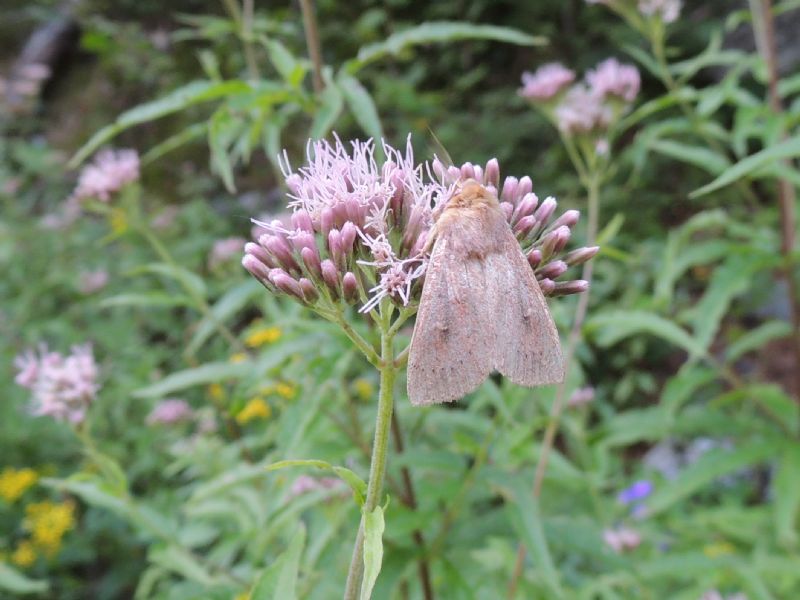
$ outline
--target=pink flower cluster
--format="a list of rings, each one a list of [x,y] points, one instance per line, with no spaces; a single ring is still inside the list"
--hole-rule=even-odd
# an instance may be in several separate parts
[[[571,210],[555,220],[556,201],[549,197],[540,204],[529,177],[506,177],[501,186],[499,166],[494,158],[483,167],[466,163],[460,167],[445,167],[439,162],[416,164],[409,140],[403,153],[383,143],[387,160],[379,167],[372,142],[354,141],[349,151],[337,137],[334,144],[325,141],[309,142],[307,165],[294,172],[285,160],[284,169],[292,213],[288,221],[257,222],[266,231],[245,246],[244,267],[271,291],[286,294],[306,304],[361,303],[363,312],[369,311],[387,297],[399,305],[408,305],[417,300],[428,259],[426,244],[435,209],[450,198],[457,182],[472,178],[494,190],[546,294],[557,295],[576,293],[586,290],[586,282],[555,282],[569,267],[590,260],[598,248],[583,248],[561,256],[580,213]]]
[[[680,14],[682,6],[681,0],[639,0],[638,5],[638,9],[644,15],[650,17],[655,16],[659,18],[665,23],[669,24],[677,20]]]
[[[622,553],[637,548],[641,543],[641,535],[635,530],[625,527],[619,527],[612,529],[606,529],[603,533],[604,542],[616,553]]]
[[[164,399],[156,405],[146,418],[146,423],[149,425],[161,424],[168,425],[189,420],[195,415],[190,405],[184,399]]]
[[[561,132],[567,135],[598,133],[602,135],[636,97],[640,88],[640,74],[634,66],[621,64],[614,57],[604,61],[586,74],[585,81],[573,84],[574,73],[555,62],[542,66],[534,73],[524,73],[522,77],[523,85],[520,94],[536,103],[551,117]],[[598,147],[598,153],[602,153],[602,148]]]
[[[522,75],[522,80],[523,86],[519,92],[522,97],[535,100],[546,100],[552,98],[572,83],[576,78],[575,72],[565,67],[559,63],[549,63],[540,67],[535,73],[525,72]]]
[[[69,355],[65,356],[59,353],[49,351],[46,346],[41,346],[37,353],[30,350],[15,358],[15,365],[18,371],[15,380],[16,384],[31,390],[33,394],[32,414],[50,416],[57,420],[80,424],[84,419],[87,409],[96,396],[99,386],[97,382],[98,371],[90,345],[73,346]]]
[[[230,237],[221,239],[215,241],[209,254],[208,261],[209,268],[213,270],[230,261],[235,257],[239,257],[247,240],[239,237]]]
[[[140,163],[138,153],[134,150],[116,150],[106,149],[97,154],[93,162],[85,167],[80,174],[78,182],[72,196],[74,200],[81,201],[92,199],[108,202],[114,194],[130,183],[137,181],[140,175]]]

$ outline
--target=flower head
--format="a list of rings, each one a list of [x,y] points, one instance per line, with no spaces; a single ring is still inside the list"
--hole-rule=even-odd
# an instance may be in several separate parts
[[[93,199],[108,202],[114,194],[130,183],[137,181],[139,177],[140,162],[136,151],[127,149],[115,151],[107,148],[96,155],[94,162],[83,168],[76,187],[73,193],[72,198],[78,201]]]
[[[30,389],[33,394],[32,414],[50,416],[57,420],[79,423],[84,420],[86,411],[99,390],[98,371],[90,345],[73,346],[70,354],[65,356],[59,353],[49,351],[46,346],[41,346],[38,352],[28,351],[14,359],[18,372],[15,380],[18,385]]]
[[[158,403],[148,415],[145,422],[149,425],[162,424],[170,425],[193,418],[194,413],[190,405],[184,399],[165,399]]]
[[[681,0],[639,0],[638,5],[639,12],[648,17],[654,16],[661,19],[663,22],[668,24],[676,21],[680,14],[682,6]]]
[[[555,96],[575,80],[575,72],[565,67],[559,63],[548,63],[538,68],[534,73],[526,72],[522,73],[522,79],[523,87],[518,91],[522,97],[533,100],[547,100]]]
[[[602,99],[610,96],[620,98],[628,103],[634,101],[640,89],[640,75],[638,69],[631,65],[622,64],[614,58],[609,58],[599,64],[595,69],[588,72],[586,78],[592,94]]]
[[[28,468],[18,469],[7,467],[0,474],[0,498],[3,498],[6,502],[13,503],[23,495],[25,491],[35,484],[38,479],[37,473],[33,470]]]
[[[613,111],[604,101],[603,96],[597,94],[590,90],[581,83],[570,88],[562,101],[555,109],[555,117],[557,126],[564,134],[571,135],[606,131],[613,118]]]
[[[639,480],[620,492],[617,497],[617,501],[621,504],[626,505],[643,500],[649,496],[650,496],[653,491],[653,484],[648,480]]]
[[[603,538],[606,544],[616,553],[620,553],[637,548],[641,543],[641,535],[635,530],[625,527],[617,527],[619,528],[607,529],[603,532]]]
[[[416,164],[409,139],[403,153],[383,143],[387,161],[379,167],[372,142],[353,142],[349,151],[337,137],[333,144],[324,141],[309,143],[308,164],[293,172],[284,159],[284,168],[292,212],[288,225],[283,221],[259,222],[264,232],[256,242],[246,244],[243,265],[271,291],[287,295],[310,306],[362,303],[362,312],[368,312],[387,299],[403,307],[417,302],[429,256],[428,236],[438,207],[444,206],[460,182],[472,178],[495,192],[545,294],[560,295],[585,291],[586,283],[577,281],[554,283],[569,267],[589,260],[598,250],[592,247],[561,256],[580,214],[572,210],[553,220],[557,202],[549,197],[540,204],[529,178],[508,177],[500,184],[499,164],[493,159],[484,166],[468,164],[446,167],[438,159],[429,164]]]

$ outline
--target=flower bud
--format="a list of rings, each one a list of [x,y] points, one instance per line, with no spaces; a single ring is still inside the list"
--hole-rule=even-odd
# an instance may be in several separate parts
[[[329,289],[334,299],[338,299],[339,295],[339,287],[338,272],[335,265],[330,259],[324,259],[321,264],[322,277]]]
[[[543,260],[547,260],[551,257],[561,252],[564,248],[569,240],[571,235],[571,231],[569,227],[563,225],[545,235],[542,241],[541,248]]]
[[[519,240],[526,237],[537,223],[536,215],[529,215],[521,219],[514,225],[513,230]]]
[[[501,199],[516,205],[517,198],[518,178],[511,176],[507,176],[504,181],[502,186]]]
[[[297,209],[291,216],[291,222],[293,227],[297,230],[308,232],[313,234],[314,230],[311,218],[308,212],[304,209]]]
[[[584,280],[571,280],[573,281],[560,282],[555,284],[553,289],[549,295],[554,296],[561,296],[586,292],[589,288],[589,283]]]
[[[244,250],[246,255],[251,255],[261,262],[268,268],[276,268],[278,265],[266,250],[266,249],[258,244],[251,242],[245,244]]]
[[[243,267],[261,282],[269,282],[269,275],[270,271],[268,267],[256,257],[251,254],[245,254],[242,260]]]
[[[347,272],[343,277],[342,284],[343,294],[345,299],[349,304],[358,300],[358,286],[356,277],[352,272]]]
[[[334,214],[331,208],[327,207],[320,210],[320,230],[323,236],[327,237],[330,231],[334,226]]]
[[[476,179],[475,171],[474,167],[471,163],[467,162],[462,165],[460,170],[461,178],[464,179]]]
[[[555,283],[550,279],[545,278],[538,281],[541,290],[544,295],[547,296],[552,294],[555,288]]]
[[[298,195],[301,189],[302,178],[299,174],[293,173],[284,179],[288,190],[294,195]]]
[[[282,269],[272,269],[269,274],[270,281],[281,291],[302,301],[304,298],[299,283],[291,277]]]
[[[572,209],[566,211],[555,221],[553,223],[550,227],[554,229],[561,226],[574,227],[579,220],[580,216],[580,211]]]
[[[484,173],[482,167],[478,165],[474,165],[473,167],[474,175],[474,179],[479,182],[483,182]]]
[[[340,239],[343,253],[347,256],[351,255],[353,251],[354,243],[358,233],[358,229],[353,223],[348,221],[344,225],[341,231],[341,237]]]
[[[259,242],[275,259],[285,270],[297,270],[298,267],[292,255],[291,248],[284,238],[273,235],[266,234],[259,237]]]
[[[320,277],[322,273],[321,270],[320,257],[316,248],[313,249],[306,247],[301,250],[301,256],[303,263],[308,271],[315,277]]]
[[[517,205],[514,216],[515,221],[527,216],[533,214],[538,204],[539,200],[535,193],[529,192],[523,196],[521,200]]]
[[[547,222],[552,216],[557,206],[556,200],[551,197],[547,197],[533,214],[536,220],[543,224]]]
[[[305,248],[311,248],[316,250],[316,244],[314,236],[310,233],[305,231],[300,231],[292,236],[290,239],[296,251],[301,252]]]
[[[532,268],[535,269],[539,266],[542,260],[542,254],[541,250],[537,249],[531,249],[527,255],[527,259]]]
[[[364,221],[364,216],[363,208],[355,198],[348,198],[344,204],[346,211],[346,220],[357,225],[362,225]]]
[[[583,264],[595,256],[599,250],[599,246],[593,246],[591,247],[583,247],[572,251],[565,255],[564,260],[568,266],[574,266]]]
[[[319,298],[319,294],[313,282],[306,278],[301,278],[299,281],[299,286],[306,301],[307,302],[313,304]]]
[[[528,176],[524,176],[519,180],[518,185],[516,192],[516,196],[522,198],[527,194],[532,193],[533,184],[531,178]]]
[[[555,279],[563,274],[568,268],[567,264],[561,260],[555,260],[546,264],[537,270],[537,275],[543,278],[550,279]]]
[[[333,261],[338,267],[342,267],[344,262],[341,234],[338,229],[332,229],[328,235],[328,247],[331,258],[332,257]]]
[[[496,158],[492,158],[486,163],[484,175],[484,184],[491,185],[496,188],[499,186],[499,178],[500,176],[499,163]]]

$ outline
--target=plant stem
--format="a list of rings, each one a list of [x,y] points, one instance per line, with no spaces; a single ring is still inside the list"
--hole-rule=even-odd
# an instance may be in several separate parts
[[[348,573],[344,596],[344,600],[354,600],[358,597],[364,568],[363,559],[364,515],[373,512],[379,503],[385,477],[390,433],[393,410],[393,389],[397,371],[394,365],[393,335],[389,333],[392,315],[394,310],[390,300],[386,298],[380,305],[379,323],[381,331],[380,387],[378,409],[366,498],[362,510],[362,517],[357,536]]]
[[[305,35],[308,52],[313,65],[313,83],[315,92],[319,93],[324,90],[324,82],[322,76],[322,68],[321,47],[313,0],[300,0],[300,3],[303,19]]]
[[[577,345],[580,339],[581,329],[587,312],[589,301],[589,290],[579,296],[573,323],[568,339],[565,355],[565,379],[558,387],[551,411],[534,477],[533,494],[537,499],[541,494],[542,485],[549,458],[560,424],[560,419],[566,400],[566,390],[569,372]],[[598,231],[599,211],[599,198],[601,175],[594,171],[586,180],[588,200],[586,246],[594,246]],[[515,565],[507,595],[510,600],[515,597],[519,580],[521,576],[527,551],[521,542],[518,547]],[[582,278],[591,284],[593,273],[593,261],[588,261],[583,265]]]
[[[425,555],[425,541],[421,530],[415,529],[412,533],[412,537],[421,552],[421,556],[418,560],[418,574],[423,593],[424,600],[434,600],[434,595],[427,558]],[[417,503],[415,491],[409,470],[405,465],[401,469],[401,476],[408,507],[412,510],[417,510]],[[392,429],[392,435],[397,454],[402,454],[404,450],[404,444],[399,422],[396,414],[393,414],[391,423]]]
[[[254,0],[243,0],[243,9],[239,7],[237,0],[222,0],[222,3],[229,16],[239,30],[239,35],[242,41],[245,59],[249,79],[256,80],[260,78],[252,42],[253,36]]]
[[[795,244],[795,214],[796,196],[793,184],[784,178],[778,178],[778,196],[781,224],[781,252],[784,258],[782,276],[786,284],[793,329],[793,347],[795,354],[795,396],[800,402],[800,304],[794,273],[793,251]],[[771,111],[780,118],[784,111],[778,90],[779,77],[773,13],[771,0],[750,0],[754,33],[757,42],[756,46],[767,67],[768,81],[767,95]],[[784,162],[789,169],[794,168],[790,159]],[[781,126],[783,139],[787,138],[785,128]]]

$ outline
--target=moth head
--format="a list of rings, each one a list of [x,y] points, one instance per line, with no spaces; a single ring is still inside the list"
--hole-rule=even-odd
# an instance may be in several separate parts
[[[478,208],[482,207],[493,208],[499,207],[499,203],[495,194],[489,189],[474,179],[466,179],[458,184],[453,195],[447,202],[445,209],[458,208],[456,209],[471,208]]]

